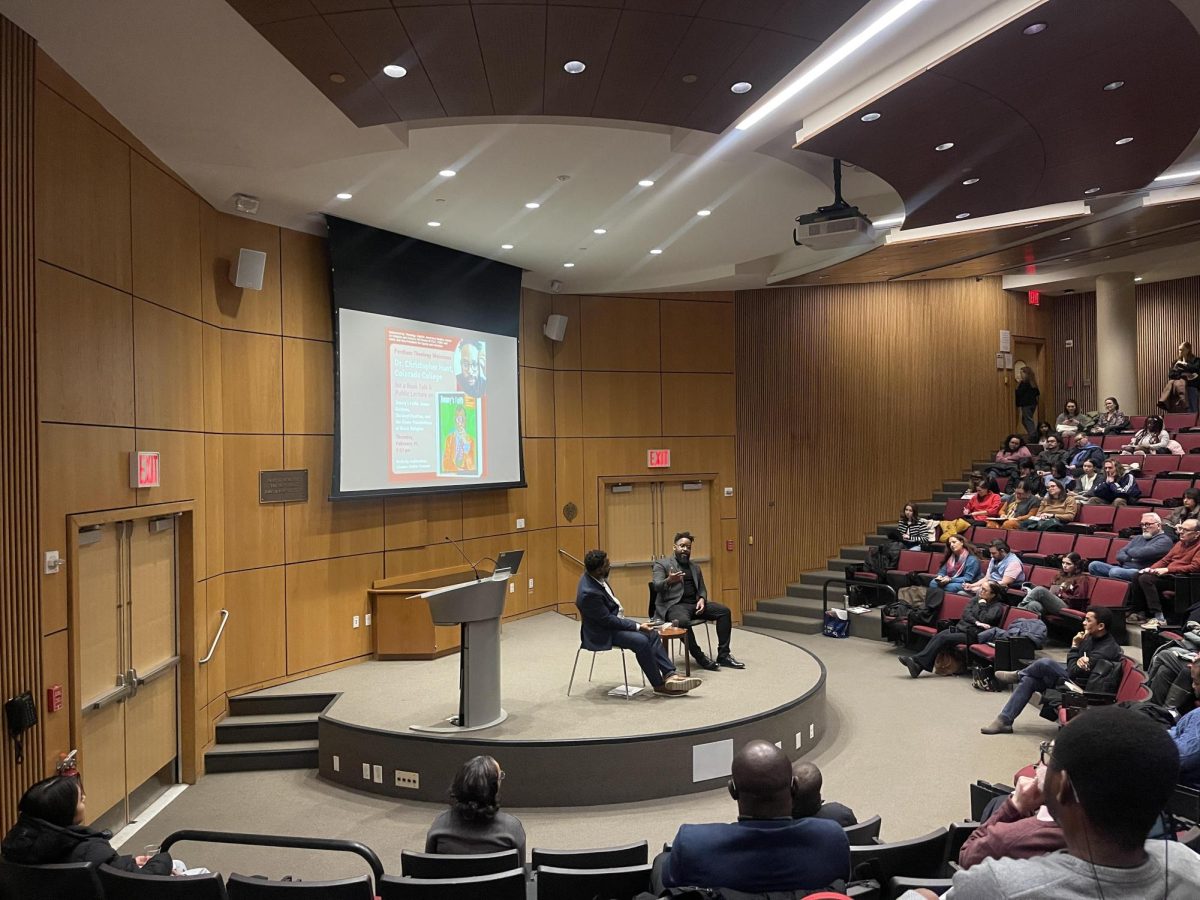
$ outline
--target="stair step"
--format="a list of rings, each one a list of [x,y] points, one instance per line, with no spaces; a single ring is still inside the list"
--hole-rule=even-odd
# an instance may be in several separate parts
[[[847,568],[857,565],[863,561],[859,559],[840,558],[832,558],[827,560],[827,566],[829,570],[839,573],[839,575],[844,575]]]
[[[802,573],[800,577],[800,582],[804,584],[811,584],[815,585],[819,588],[827,579],[844,579],[845,575],[844,571],[820,570]],[[831,596],[835,590],[840,593],[842,589],[842,585],[830,585]]]
[[[794,616],[800,618],[822,620],[824,611],[819,597],[798,597],[790,596],[760,600],[757,605],[757,611],[762,612]],[[836,602],[840,607],[840,595]]]
[[[229,699],[229,716],[265,715],[291,713],[322,713],[336,697],[337,693],[283,694],[252,693]]]
[[[915,504],[919,516],[933,516],[940,515],[944,509],[945,501],[922,501]]]
[[[933,500],[943,504],[948,501],[959,499],[963,491],[961,490],[953,490],[951,491],[935,491],[933,494]]]
[[[216,725],[216,739],[218,744],[242,744],[264,742],[295,741],[313,740],[317,738],[319,712],[303,713],[282,713],[251,715],[236,715],[227,717]]]
[[[866,535],[866,542],[868,546],[882,546],[886,541],[886,535],[880,534],[873,534],[869,535]]]
[[[314,769],[318,767],[318,743],[316,739],[310,740],[259,742],[217,745],[205,753],[205,767],[207,773],[222,772],[257,771],[285,769]]]
[[[953,492],[958,497],[967,490],[969,485],[967,481],[947,481],[942,483],[942,490],[946,492]]]
[[[792,616],[761,612],[748,612],[743,615],[743,622],[745,626],[810,634],[818,634],[822,629],[823,623],[819,620],[802,619]]]
[[[847,560],[862,561],[867,559],[870,548],[869,544],[863,544],[861,545],[845,546],[840,549],[840,557]]]
[[[822,588],[818,585],[795,582],[790,584],[786,588],[786,593],[788,597],[803,598],[812,598],[820,601]],[[829,596],[832,598],[836,597],[840,597],[840,590],[831,587]]]

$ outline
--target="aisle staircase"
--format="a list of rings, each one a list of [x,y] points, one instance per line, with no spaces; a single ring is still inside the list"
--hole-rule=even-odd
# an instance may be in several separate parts
[[[216,744],[204,754],[206,773],[318,768],[318,717],[339,696],[334,693],[304,694],[272,694],[256,693],[230,698],[229,714],[216,725]]]
[[[787,585],[785,596],[758,600],[756,611],[743,614],[743,624],[747,626],[811,634],[820,633],[823,625],[822,587],[828,579],[843,578],[847,566],[864,562],[871,546],[885,543],[887,531],[895,527],[895,520],[878,524],[875,534],[866,535],[864,544],[843,546],[836,557],[827,560],[825,568],[802,573],[798,581]],[[935,492],[930,500],[915,503],[919,515],[925,517],[941,516],[946,500],[959,498],[967,488],[967,481],[943,482],[941,491]],[[866,614],[850,616],[850,636],[882,641],[879,610],[874,610]],[[834,583],[828,586],[829,605],[842,605],[844,585]],[[987,463],[975,463],[976,468]]]

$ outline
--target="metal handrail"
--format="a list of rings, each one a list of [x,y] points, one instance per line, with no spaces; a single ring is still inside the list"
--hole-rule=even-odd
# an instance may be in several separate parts
[[[850,585],[851,583],[877,590],[881,589],[885,590],[891,594],[894,600],[898,600],[898,595],[896,591],[892,586],[882,582],[852,582],[848,579],[844,577],[840,578],[835,577],[826,579],[822,585],[822,596],[823,614],[828,611],[828,588],[830,584],[836,583]]]
[[[236,844],[250,846],[260,846],[353,853],[363,858],[371,869],[374,876],[375,884],[379,884],[384,874],[383,865],[378,856],[372,849],[357,841],[321,838],[284,836],[184,829],[174,832],[166,837],[160,845],[161,851],[167,851],[176,843],[184,841]]]
[[[229,616],[229,611],[222,608],[221,613],[222,618],[217,633],[211,646],[206,656],[201,659],[198,664],[201,665],[208,663],[214,654],[222,637],[225,626]]]
[[[580,566],[584,566],[584,563],[563,548],[558,548],[558,552],[563,555],[570,559]]]

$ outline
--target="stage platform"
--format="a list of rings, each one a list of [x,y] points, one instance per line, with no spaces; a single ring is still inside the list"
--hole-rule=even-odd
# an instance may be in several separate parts
[[[257,695],[338,694],[318,720],[319,774],[346,787],[394,797],[441,802],[460,763],[477,754],[495,755],[505,770],[504,803],[521,807],[616,803],[679,795],[720,787],[728,777],[734,746],[754,737],[778,742],[792,759],[806,754],[821,740],[825,727],[825,668],[812,653],[784,641],[736,628],[733,651],[747,666],[746,670],[694,671],[705,682],[689,695],[674,698],[655,695],[648,687],[628,700],[607,693],[622,683],[621,656],[616,650],[596,655],[593,681],[588,681],[591,653],[581,652],[571,697],[566,692],[578,641],[578,622],[553,612],[505,624],[502,636],[502,697],[508,720],[487,730],[445,735],[410,731],[408,726],[438,724],[457,711],[458,655],[427,661],[369,662],[262,691]],[[640,671],[632,654],[626,655],[631,686],[641,685]]]

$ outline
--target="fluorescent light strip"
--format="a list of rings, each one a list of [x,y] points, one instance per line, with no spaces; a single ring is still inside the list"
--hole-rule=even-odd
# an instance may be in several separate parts
[[[1146,196],[1142,198],[1142,207],[1148,207],[1173,203],[1191,201],[1200,199],[1200,185],[1186,185],[1172,188],[1160,189],[1152,191]]]
[[[909,13],[926,0],[902,0],[794,80],[779,92],[763,101],[759,107],[750,113],[735,126],[736,130],[744,131],[752,127],[849,56],[881,32]]]
[[[1196,178],[1200,178],[1200,170],[1193,170],[1174,173],[1164,173],[1152,180],[1156,183],[1169,181],[1188,180]]]
[[[1091,210],[1085,201],[1071,201],[1039,207],[1012,211],[994,215],[889,233],[885,238],[888,244],[934,239],[1025,224],[1046,222],[1088,215]]]

